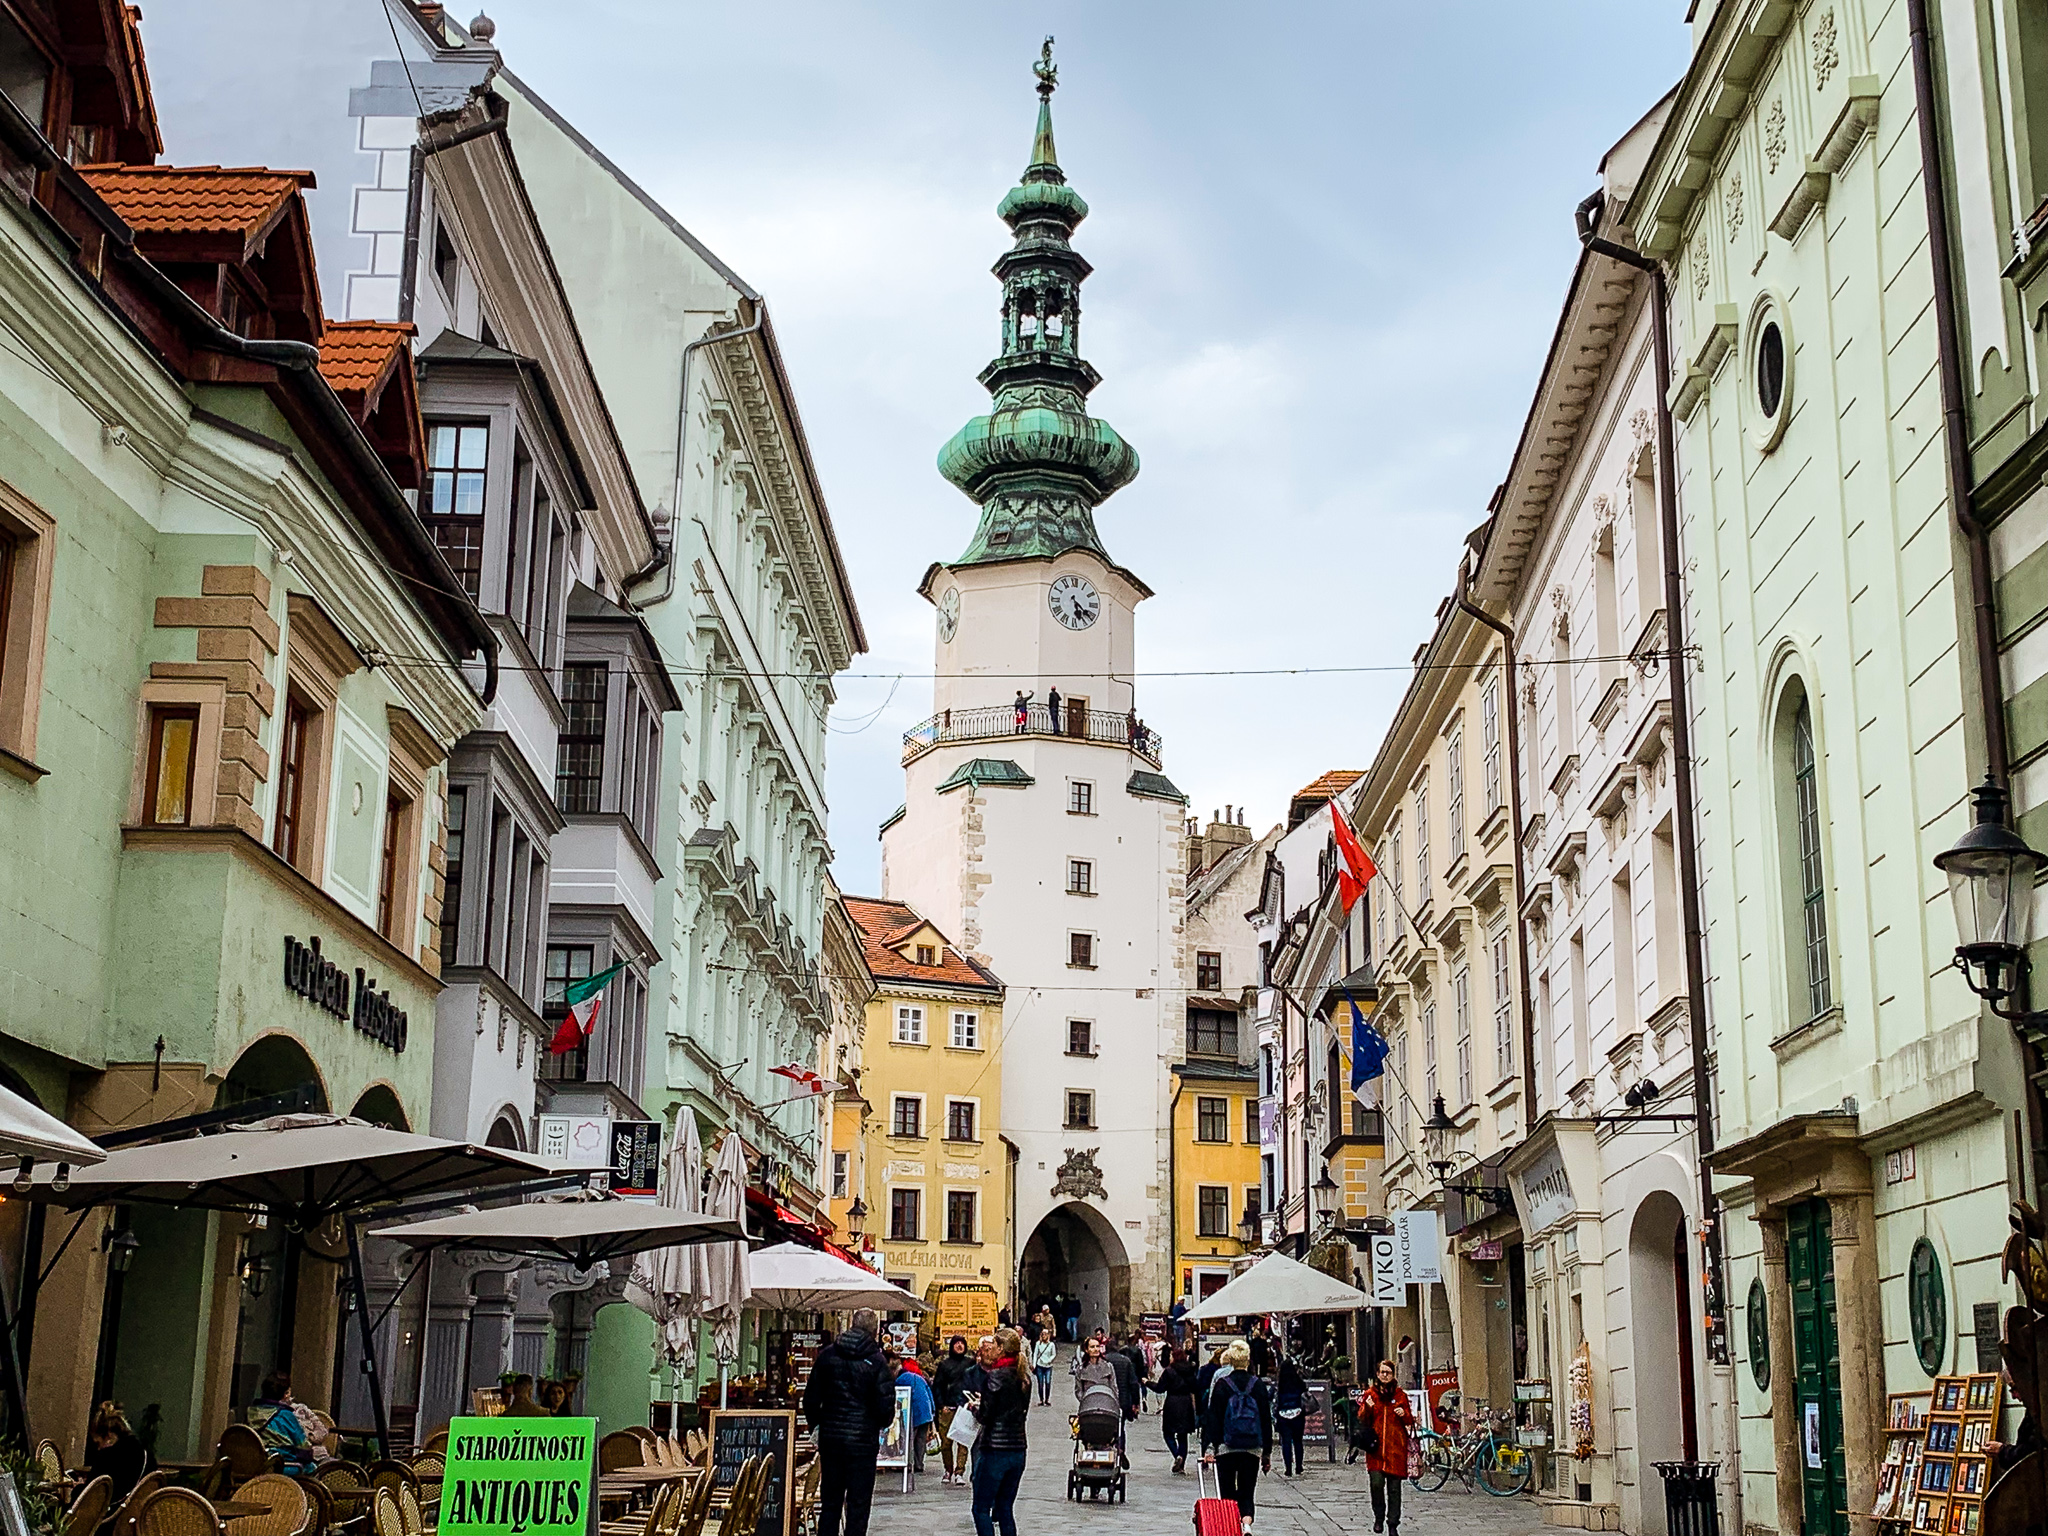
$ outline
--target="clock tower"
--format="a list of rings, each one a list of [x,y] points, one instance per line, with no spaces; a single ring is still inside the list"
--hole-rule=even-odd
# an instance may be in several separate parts
[[[1140,720],[1135,693],[1135,611],[1151,590],[1109,554],[1095,525],[1096,508],[1138,474],[1137,453],[1086,405],[1100,375],[1081,355],[1080,288],[1092,268],[1070,243],[1088,208],[1058,165],[1049,106],[1057,81],[1049,39],[1037,67],[1039,110],[1029,166],[996,209],[1015,239],[993,269],[1002,286],[1000,354],[979,375],[994,400],[940,450],[938,470],[979,506],[976,530],[961,556],[932,566],[918,590],[935,609],[934,715],[905,737],[906,806],[883,827],[885,894],[914,906],[1008,984],[1003,1038],[979,1042],[1001,1084],[1001,1136],[974,1146],[891,1141],[885,1157],[892,1191],[884,1253],[941,1239],[962,1208],[946,1184],[980,1162],[1014,1156],[1015,1305],[1064,1292],[1080,1299],[1083,1327],[1122,1326],[1171,1303],[1168,1064],[1177,1057],[1185,1005],[1180,980],[1183,797],[1162,771],[1160,738]],[[931,1104],[915,1122],[876,1108],[889,1124],[949,1125],[946,1106]]]

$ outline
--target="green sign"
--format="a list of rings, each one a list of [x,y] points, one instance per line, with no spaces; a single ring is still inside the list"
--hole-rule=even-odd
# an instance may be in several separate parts
[[[450,1425],[438,1528],[440,1536],[584,1536],[595,1524],[594,1494],[596,1421],[590,1418],[499,1417],[458,1417]]]

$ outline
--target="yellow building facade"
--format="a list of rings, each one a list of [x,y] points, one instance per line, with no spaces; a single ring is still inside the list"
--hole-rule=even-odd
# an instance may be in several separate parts
[[[1235,1261],[1246,1253],[1244,1219],[1260,1210],[1261,1185],[1258,1069],[1225,1056],[1192,1056],[1173,1067],[1172,1133],[1174,1245],[1179,1295],[1195,1301],[1207,1297],[1231,1278]]]
[[[990,1284],[1009,1306],[1014,1285],[1010,1147],[1000,1133],[1003,984],[993,973],[957,949],[934,925],[905,903],[847,896],[845,906],[861,934],[866,964],[876,989],[866,1006],[859,1102],[835,1105],[835,1117],[860,1116],[859,1192],[864,1211],[859,1242],[885,1277],[922,1296],[933,1283]]]

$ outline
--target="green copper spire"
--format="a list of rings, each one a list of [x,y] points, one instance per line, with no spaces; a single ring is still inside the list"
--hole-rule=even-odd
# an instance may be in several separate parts
[[[1058,77],[1049,36],[1035,67],[1040,106],[1031,160],[1019,184],[1003,197],[997,212],[1014,232],[1015,243],[993,268],[1003,285],[1002,352],[979,376],[994,398],[992,412],[968,423],[938,454],[939,471],[982,507],[981,521],[960,565],[1053,556],[1080,547],[1109,559],[1094,526],[1093,509],[1138,474],[1137,454],[1107,423],[1087,415],[1086,400],[1100,376],[1079,354],[1079,287],[1092,268],[1069,244],[1072,231],[1087,216],[1087,205],[1067,183],[1057,161],[1049,106]]]

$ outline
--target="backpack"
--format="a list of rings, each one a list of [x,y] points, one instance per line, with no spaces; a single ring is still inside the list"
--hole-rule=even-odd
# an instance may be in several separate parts
[[[1230,1383],[1230,1395],[1225,1407],[1223,1419],[1225,1449],[1237,1451],[1262,1449],[1264,1442],[1264,1434],[1257,1396],[1258,1378],[1252,1377],[1241,1387]]]

